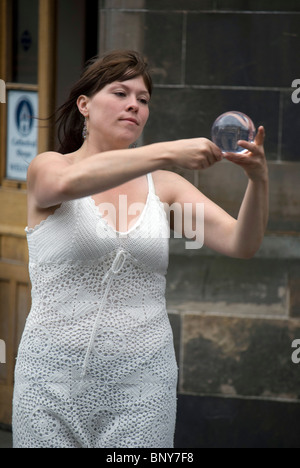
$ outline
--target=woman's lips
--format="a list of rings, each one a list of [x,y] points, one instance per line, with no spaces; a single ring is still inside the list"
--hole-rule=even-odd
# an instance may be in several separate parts
[[[124,118],[119,120],[131,122],[132,123],[138,126],[139,124],[137,120],[133,118],[127,117],[129,118]]]

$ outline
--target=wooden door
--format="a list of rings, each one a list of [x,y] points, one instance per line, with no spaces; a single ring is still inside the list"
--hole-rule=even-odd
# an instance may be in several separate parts
[[[0,361],[0,424],[11,425],[11,418],[15,360],[20,339],[30,307],[30,281],[28,271],[28,255],[27,244],[24,230],[27,222],[26,195],[26,179],[22,168],[19,176],[10,170],[9,164],[14,156],[8,136],[10,122],[9,117],[10,109],[13,109],[12,100],[19,93],[24,96],[36,96],[38,104],[38,117],[45,118],[53,113],[55,78],[55,52],[56,0],[0,0],[0,70],[1,88],[0,111],[0,339],[2,354]],[[37,152],[45,151],[53,137],[51,128],[40,125],[37,130]],[[22,150],[25,140],[21,135],[18,141],[21,147],[19,154],[26,158],[30,153]],[[12,169],[18,166],[11,164]]]

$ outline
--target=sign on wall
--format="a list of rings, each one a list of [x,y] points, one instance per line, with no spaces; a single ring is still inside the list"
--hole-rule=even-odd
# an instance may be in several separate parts
[[[37,154],[38,122],[36,118],[38,114],[38,93],[33,91],[25,91],[9,90],[7,98],[8,111],[7,122],[7,143],[6,166],[6,178],[11,179],[25,181],[28,167],[31,161]]]

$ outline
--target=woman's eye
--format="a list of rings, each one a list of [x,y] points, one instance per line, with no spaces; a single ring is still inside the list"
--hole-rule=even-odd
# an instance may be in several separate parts
[[[114,91],[116,92],[112,93],[118,97],[122,98],[126,98],[126,92],[122,91]],[[141,104],[146,105],[150,104],[149,103],[149,100],[146,98],[138,98],[138,100]]]

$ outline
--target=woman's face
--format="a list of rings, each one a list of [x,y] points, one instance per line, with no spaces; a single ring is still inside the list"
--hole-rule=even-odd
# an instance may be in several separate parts
[[[103,149],[114,148],[125,148],[137,140],[141,134],[148,119],[149,115],[149,106],[150,96],[142,76],[120,82],[117,81],[109,84],[91,98],[87,98],[86,109],[88,120],[87,129],[88,127],[89,141],[95,144],[101,144]]]

